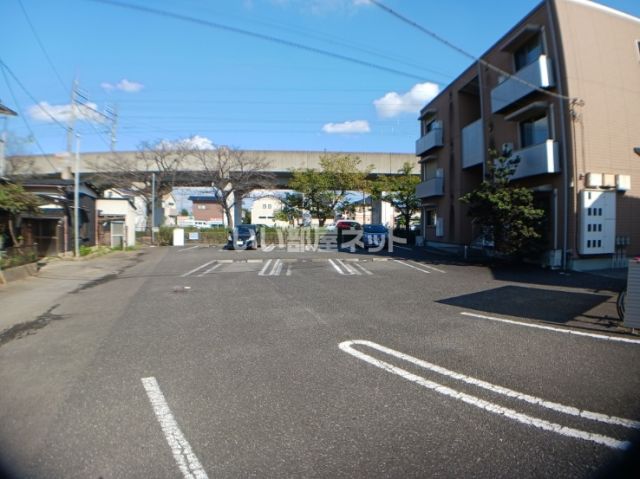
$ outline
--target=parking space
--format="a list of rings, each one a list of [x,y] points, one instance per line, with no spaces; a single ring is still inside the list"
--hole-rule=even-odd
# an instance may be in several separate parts
[[[212,259],[202,262],[182,262],[190,268],[181,273],[179,277],[197,277],[214,276],[229,273],[253,273],[259,277],[288,277],[309,274],[313,275],[330,273],[332,275],[352,277],[369,277],[377,274],[382,275],[390,273],[397,274],[419,275],[440,274],[446,273],[442,268],[407,260],[389,259],[379,260],[343,257],[332,257],[324,258],[312,257],[304,258],[279,257],[275,258],[223,259]]]

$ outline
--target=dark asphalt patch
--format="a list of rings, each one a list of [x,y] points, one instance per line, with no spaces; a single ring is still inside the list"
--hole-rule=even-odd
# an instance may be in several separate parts
[[[32,334],[48,325],[52,321],[62,320],[66,317],[63,315],[53,313],[53,310],[59,306],[57,303],[44,313],[39,316],[35,320],[18,324],[13,326],[0,334],[0,346],[1,346],[15,339],[19,339]]]

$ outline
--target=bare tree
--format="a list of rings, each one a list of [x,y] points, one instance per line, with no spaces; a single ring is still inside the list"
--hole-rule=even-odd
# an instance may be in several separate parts
[[[233,217],[232,213],[233,203],[247,194],[252,190],[268,187],[273,183],[273,175],[267,171],[270,165],[263,157],[248,154],[244,151],[226,146],[215,146],[209,149],[201,148],[192,149],[190,154],[195,160],[200,171],[199,175],[202,183],[211,185],[219,199],[225,214],[229,226],[233,227]]]
[[[120,188],[129,190],[136,195],[144,198],[146,206],[146,214],[149,219],[152,212],[152,195],[153,174],[155,173],[155,197],[160,198],[171,191],[178,183],[182,184],[182,177],[186,158],[191,150],[186,141],[162,141],[140,143],[136,156],[128,156],[113,154],[99,164],[90,165],[96,172],[96,182],[101,189],[112,188]]]

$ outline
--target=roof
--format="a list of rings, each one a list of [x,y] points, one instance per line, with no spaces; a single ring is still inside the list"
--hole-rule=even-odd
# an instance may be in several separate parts
[[[17,113],[14,111],[10,109],[1,103],[0,104],[0,114],[5,115],[13,116],[17,116]]]
[[[204,196],[189,196],[188,199],[190,201],[200,203],[219,203],[221,202],[220,198],[219,198],[215,196],[206,196],[202,195]]]

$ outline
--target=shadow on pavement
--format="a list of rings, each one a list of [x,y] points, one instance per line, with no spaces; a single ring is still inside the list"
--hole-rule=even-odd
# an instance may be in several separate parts
[[[478,311],[486,313],[518,317],[557,323],[566,323],[584,315],[601,304],[609,300],[611,296],[581,292],[571,292],[519,286],[505,286],[497,288],[454,297],[438,301],[440,303]]]

